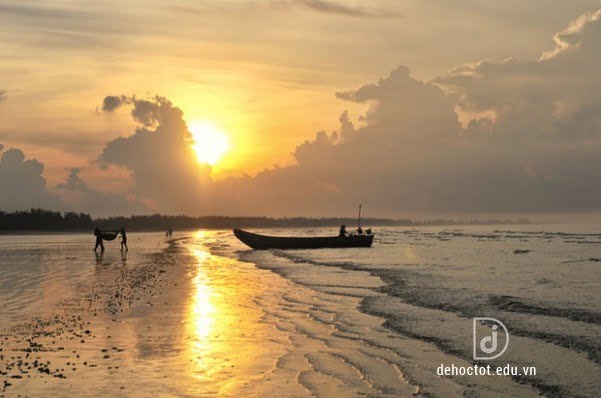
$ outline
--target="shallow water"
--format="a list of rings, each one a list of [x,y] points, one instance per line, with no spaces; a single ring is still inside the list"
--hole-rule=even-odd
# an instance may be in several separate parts
[[[106,251],[102,254],[93,252],[95,237],[91,234],[4,235],[0,235],[0,301],[2,305],[0,312],[0,324],[6,326],[23,317],[46,312],[54,307],[60,300],[77,294],[79,288],[94,276],[111,267],[125,265],[129,262],[139,262],[146,255],[157,251],[166,246],[164,235],[156,233],[128,233],[130,251],[123,253],[119,250],[119,239],[105,243]]]
[[[232,240],[230,249],[242,258],[274,271],[296,282],[323,293],[361,298],[361,310],[384,318],[386,326],[400,335],[432,343],[440,350],[454,357],[472,361],[472,317],[491,317],[499,320],[507,326],[512,341],[504,355],[491,363],[537,366],[538,377],[519,380],[547,394],[594,396],[601,386],[601,241],[601,227],[580,225],[529,225],[525,226],[502,226],[402,228],[379,229],[372,249],[337,249],[255,252]],[[266,230],[265,233],[307,235],[326,231]]]
[[[0,365],[11,385],[5,393],[47,396],[62,394],[66,387],[74,395],[125,395],[210,396],[274,395],[303,396],[538,396],[596,396],[601,386],[601,261],[601,228],[580,225],[441,227],[378,229],[373,248],[276,251],[251,251],[226,231],[181,232],[169,247],[162,234],[130,234],[130,251],[122,258],[117,241],[109,242],[103,258],[95,258],[89,235],[0,236],[0,299],[5,304],[0,311],[4,340],[0,342],[5,357]],[[442,378],[435,373],[439,364],[466,366],[479,362],[472,360],[472,317],[495,317],[507,326],[510,336],[508,350],[491,364],[537,367],[537,377],[462,376]],[[22,356],[24,344],[55,366],[52,379],[14,366],[10,355]],[[274,235],[320,235],[334,232],[326,229],[302,230],[263,230]],[[22,333],[16,326],[35,316]],[[31,333],[40,324],[42,332]]]

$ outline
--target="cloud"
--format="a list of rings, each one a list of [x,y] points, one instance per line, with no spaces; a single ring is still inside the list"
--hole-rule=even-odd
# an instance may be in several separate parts
[[[9,149],[3,152],[4,146],[0,143],[0,210],[4,211],[23,210],[31,208],[41,208],[55,210],[72,210],[90,212],[94,215],[101,215],[130,214],[134,212],[148,212],[148,207],[143,203],[135,198],[123,193],[105,192],[93,189],[79,177],[80,169],[71,169],[65,181],[55,187],[48,187],[45,178],[43,177],[44,165],[35,159],[27,159],[25,155],[21,150],[14,148]]]
[[[140,32],[140,25],[138,21],[129,17],[122,12],[117,12],[111,7],[93,7],[75,2],[27,2],[11,0],[5,0],[0,3],[0,22],[9,38],[21,45],[39,50],[43,48],[52,48],[54,52],[66,49],[93,49],[96,53],[103,48],[111,48],[114,52],[123,36]]]
[[[4,146],[0,144],[0,209],[5,210],[12,210],[25,209],[33,207],[55,208],[59,203],[58,198],[47,190],[46,182],[42,174],[44,168],[43,164],[34,159],[26,159],[24,154],[21,150],[13,148],[3,151]]]
[[[306,215],[347,214],[359,203],[366,203],[380,214],[391,215],[406,211],[426,210],[433,211],[447,209],[450,203],[444,200],[444,180],[438,176],[439,157],[459,135],[460,127],[453,109],[454,103],[436,86],[414,80],[406,67],[400,67],[377,83],[363,86],[359,89],[337,94],[341,98],[353,101],[373,103],[363,120],[364,126],[356,128],[346,113],[341,116],[339,130],[329,134],[320,131],[313,140],[300,144],[293,153],[298,165],[265,171],[253,178],[238,180],[232,179],[216,183],[219,199],[214,201],[225,207],[244,207],[241,213],[260,213],[260,209],[278,209],[282,214],[302,214]],[[248,200],[237,204],[229,199],[235,190]],[[439,195],[430,195],[439,189]]]
[[[544,212],[576,212],[601,210],[601,99],[601,78],[594,67],[601,61],[601,20],[590,16],[570,30],[570,46],[552,55],[530,60],[507,59],[502,61],[485,60],[460,66],[431,81],[421,81],[412,77],[408,67],[400,66],[379,81],[335,94],[341,100],[368,104],[368,110],[354,124],[347,112],[340,115],[340,127],[334,132],[318,132],[314,139],[301,143],[294,151],[295,165],[268,169],[255,176],[235,177],[219,181],[211,180],[208,168],[200,168],[190,148],[190,136],[180,110],[163,97],[144,99],[128,98],[133,118],[140,124],[133,135],[116,139],[107,144],[98,161],[123,166],[132,171],[134,196],[153,201],[158,209],[176,212],[236,214],[303,215],[341,215],[350,213],[358,203],[365,203],[373,215],[521,213]]]
[[[12,16],[13,17],[25,17],[42,20],[49,18],[59,20],[67,21],[79,18],[89,17],[89,14],[82,11],[69,8],[61,8],[54,6],[33,5],[28,5],[18,2],[16,3],[0,4],[0,10],[3,14]]]
[[[572,49],[580,45],[584,33],[592,28],[593,32],[595,24],[601,17],[601,10],[596,11],[583,14],[569,24],[567,28],[560,32],[554,35],[554,40],[557,46],[553,50],[544,52],[541,57],[541,61],[547,60],[555,57],[562,52]]]
[[[155,210],[167,212],[184,212],[195,214],[203,208],[203,191],[210,182],[210,168],[199,164],[191,146],[192,138],[183,119],[182,111],[165,98],[159,96],[149,99],[142,99],[122,96],[120,101],[132,106],[131,115],[139,126],[132,135],[121,137],[107,143],[98,159],[99,164],[115,165],[125,167],[132,172],[132,185],[131,194],[140,201],[151,204]]]
[[[363,202],[372,215],[509,213],[601,211],[601,86],[597,65],[601,64],[601,19],[597,11],[585,14],[556,36],[553,47],[535,59],[484,60],[459,66],[430,81],[417,80],[404,65],[377,81],[335,94],[339,99],[368,105],[368,110],[355,121],[346,112],[340,115],[337,131],[320,131],[310,140],[299,144],[294,151],[295,165],[267,169],[255,176],[234,177],[219,181],[210,179],[210,168],[200,165],[191,146],[191,138],[181,110],[164,97],[140,98],[125,96],[109,96],[104,99],[102,109],[108,113],[128,108],[137,126],[134,131],[107,143],[96,161],[102,166],[116,166],[129,170],[131,181],[127,195],[101,194],[83,181],[77,169],[71,171],[66,181],[58,187],[60,192],[69,191],[82,206],[130,209],[143,207],[168,213],[254,215],[347,215]],[[4,153],[0,165],[0,178],[3,186],[10,186],[12,178],[47,195],[40,162],[26,160],[21,151],[9,150]],[[5,201],[4,189],[0,197]]]
[[[108,96],[104,98],[102,106],[102,111],[107,112],[111,112],[117,109],[118,108],[126,102],[127,102],[127,98],[123,96]]]
[[[120,214],[124,215],[134,213],[147,212],[148,208],[144,204],[137,201],[133,198],[129,198],[123,194],[99,191],[91,188],[80,176],[81,169],[77,168],[73,168],[69,172],[65,181],[56,187],[57,191],[60,195],[64,206],[72,210],[90,212],[95,215],[108,216],[116,215]]]
[[[555,35],[555,48],[544,52],[539,60],[521,60],[510,58],[501,62],[487,60],[472,64],[466,64],[435,80],[437,84],[458,95],[459,112],[465,112],[477,115],[488,114],[494,121],[489,131],[499,136],[539,139],[546,141],[565,142],[572,145],[582,142],[583,136],[598,136],[601,115],[597,112],[601,103],[601,77],[594,67],[601,62],[601,10],[591,13],[587,13],[573,21],[567,29]]]
[[[294,3],[301,6],[323,13],[339,15],[351,17],[383,18],[403,18],[403,16],[397,13],[389,11],[389,12],[352,7],[338,2],[323,0],[295,0]]]
[[[504,213],[597,211],[601,209],[601,90],[601,79],[596,66],[601,64],[601,22],[598,10],[578,19],[562,34],[555,36],[556,48],[539,59],[529,60],[508,59],[500,62],[487,60],[461,66],[427,83],[411,77],[408,68],[401,66],[379,82],[336,94],[339,99],[370,104],[369,110],[360,119],[362,126],[354,127],[346,114],[341,119],[341,127],[334,133],[319,132],[314,139],[298,146],[294,152],[298,165],[264,171],[254,178],[232,179],[217,183],[218,201],[222,210],[243,206],[241,212],[260,213],[260,209],[280,209],[282,214],[338,214],[349,211],[354,204],[363,202],[380,214],[389,215],[404,213]],[[243,204],[227,199],[235,192],[247,199]]]

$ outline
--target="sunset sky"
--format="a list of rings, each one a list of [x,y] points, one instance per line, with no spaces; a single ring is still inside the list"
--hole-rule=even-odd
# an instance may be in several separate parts
[[[162,212],[166,213],[254,215],[348,215],[359,202],[366,203],[373,216],[484,214],[585,213],[601,210],[601,5],[598,0],[462,1],[435,0],[111,1],[0,1],[0,144],[2,148],[0,210],[11,210],[39,206],[56,209],[86,211],[96,215]]]

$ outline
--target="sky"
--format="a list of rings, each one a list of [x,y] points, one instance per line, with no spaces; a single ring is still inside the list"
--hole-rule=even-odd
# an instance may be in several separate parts
[[[464,1],[422,0],[120,1],[0,1],[0,210],[13,210],[34,207],[90,212],[94,215],[162,213],[292,216],[353,215],[357,204],[364,203],[372,216],[569,214],[583,216],[601,211],[601,77],[597,70],[601,60],[601,4],[598,0]]]

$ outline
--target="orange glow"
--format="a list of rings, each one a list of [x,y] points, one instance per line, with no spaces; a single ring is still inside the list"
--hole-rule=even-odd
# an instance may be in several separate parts
[[[199,162],[213,166],[218,163],[225,154],[230,148],[228,136],[213,125],[206,122],[199,121],[190,123],[189,130],[192,134],[194,142],[192,146],[195,151]]]

